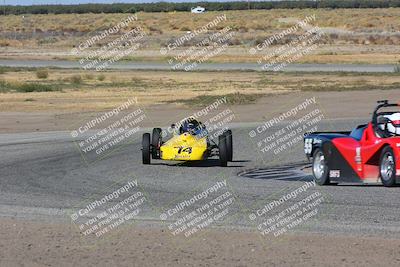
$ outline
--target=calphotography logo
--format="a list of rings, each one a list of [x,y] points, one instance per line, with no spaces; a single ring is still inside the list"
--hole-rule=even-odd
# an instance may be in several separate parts
[[[385,267],[400,266],[400,54],[400,0],[278,0],[166,0],[37,0],[0,0],[0,266],[179,266],[274,266]]]
[[[316,14],[312,14],[314,15],[308,16],[304,19],[300,21],[299,21],[293,26],[269,37],[255,47],[252,48],[248,51],[252,54],[254,54],[258,51],[261,51],[266,48],[275,43],[280,41],[281,40],[285,37],[296,32],[300,29],[307,27],[309,23],[313,22],[316,18]]]
[[[277,237],[301,225],[306,223],[306,221],[314,217],[318,214],[318,208],[324,200],[324,198],[320,192],[316,191],[305,196],[309,189],[315,187],[315,182],[306,182],[305,184],[286,194],[282,195],[279,199],[271,201],[253,213],[249,214],[249,220],[256,223],[258,229],[262,236],[268,236]]]
[[[79,229],[83,236],[88,237],[100,237],[116,229],[120,226],[136,218],[140,213],[147,200],[143,192],[140,188],[137,180],[127,181],[126,184],[111,192],[106,194],[102,197],[89,202],[86,206],[78,210],[71,215],[71,219],[73,222]]]
[[[131,140],[137,138],[142,125],[146,119],[146,115],[143,109],[139,107],[137,97],[129,99],[124,103],[109,111],[102,113],[98,116],[87,121],[75,129],[71,131],[71,137],[73,137],[78,148],[81,152],[83,158],[88,164],[102,158],[117,148]]]
[[[311,53],[318,48],[318,43],[325,35],[324,31],[317,26],[313,26],[309,23],[316,21],[316,15],[314,14],[295,23],[295,25],[276,34],[274,34],[255,46],[249,49],[250,55],[255,55],[259,53],[262,55],[258,58],[257,62],[263,71],[280,71],[290,64]],[[285,39],[289,40],[282,45],[278,45]]]
[[[82,69],[87,70],[93,69],[97,71],[101,71],[109,68],[112,64],[117,62],[134,54],[137,50],[141,48],[144,37],[148,36],[143,28],[139,25],[131,29],[131,23],[137,23],[138,19],[137,15],[132,15],[121,21],[115,25],[93,36],[81,43],[75,48],[71,49],[71,54],[75,56],[80,56],[79,63]],[[97,50],[92,48],[96,46],[101,46]]]
[[[294,149],[298,144],[302,143],[304,136],[310,133],[318,131],[318,126],[325,117],[322,111],[316,107],[317,102],[315,97],[307,99],[303,102],[278,116],[272,118],[248,132],[249,137],[256,142],[257,146],[261,153],[272,153],[273,155],[277,155],[281,153],[287,153]]]
[[[160,219],[168,222],[168,228],[173,236],[180,235],[185,237],[189,237],[208,227],[225,219],[231,214],[231,210],[235,205],[235,196],[227,189],[227,180],[223,180],[215,183],[215,184],[200,192],[192,195],[186,199],[177,202],[177,204],[161,213]]]
[[[199,67],[199,65],[208,61],[212,58],[219,55],[228,49],[229,43],[236,33],[229,25],[217,31],[211,30],[217,27],[220,23],[228,21],[224,13],[222,16],[218,16],[201,27],[196,29],[193,31],[189,31],[184,35],[167,44],[166,47],[160,47],[160,54],[164,56],[171,54],[168,60],[168,63],[173,70],[180,70],[191,71]]]
[[[72,50],[79,53],[84,51],[92,46],[98,42],[105,39],[111,35],[119,33],[121,30],[128,27],[130,23],[137,21],[138,19],[137,15],[134,14],[129,16],[112,27],[111,27],[88,39],[81,43],[76,47],[79,47]]]
[[[168,134],[172,134],[176,132],[176,129],[179,129],[182,125],[188,118],[192,118],[198,120],[212,116],[214,113],[219,111],[222,106],[227,104],[227,96],[219,98],[212,102],[212,103],[201,109],[180,120],[173,123],[174,127],[170,126],[165,130],[163,130],[163,135],[165,138]],[[223,111],[211,118],[205,121],[204,124],[206,127],[211,126],[210,131],[214,131],[218,129],[220,130],[224,128],[223,126],[234,119],[234,115],[231,110],[227,109]],[[216,133],[214,133],[211,138],[215,137]],[[219,125],[216,125],[215,122],[219,123]]]
[[[209,30],[215,27],[222,22],[227,21],[226,13],[222,15],[218,16],[204,25],[187,33],[173,41],[168,43],[165,48],[162,48],[161,51],[164,51],[163,54],[167,54],[168,52],[176,49],[184,45],[188,42],[192,40],[199,35],[207,33]]]

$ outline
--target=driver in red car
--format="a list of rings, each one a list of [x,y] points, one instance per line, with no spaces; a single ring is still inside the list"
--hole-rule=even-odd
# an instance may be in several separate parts
[[[389,115],[385,115],[380,119],[379,128],[382,132],[377,134],[382,135],[382,137],[386,138],[398,135],[399,137],[400,133],[400,113],[394,113]]]

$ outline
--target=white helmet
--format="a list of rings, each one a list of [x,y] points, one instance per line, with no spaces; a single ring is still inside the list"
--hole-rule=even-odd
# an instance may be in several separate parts
[[[383,130],[385,130],[391,134],[400,135],[400,113],[394,113],[390,115],[385,115],[382,117],[389,119],[388,123],[384,124],[380,124],[379,127]]]

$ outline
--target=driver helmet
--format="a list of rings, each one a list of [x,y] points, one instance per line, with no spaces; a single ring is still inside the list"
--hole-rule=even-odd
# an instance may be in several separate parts
[[[388,119],[388,122],[379,126],[382,130],[384,130],[392,135],[400,135],[400,113],[395,113],[388,115],[384,115],[383,117]]]
[[[195,133],[199,126],[199,123],[193,118],[189,118],[183,122],[182,127],[182,132],[188,132],[193,133],[191,132]]]

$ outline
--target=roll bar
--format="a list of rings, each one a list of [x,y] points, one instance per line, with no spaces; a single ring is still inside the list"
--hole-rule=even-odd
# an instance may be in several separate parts
[[[389,101],[387,100],[381,100],[377,101],[378,104],[373,113],[372,120],[372,124],[375,128],[377,125],[377,120],[378,114],[379,116],[378,110],[385,107],[391,107],[400,106],[400,104],[398,103],[389,103]]]

